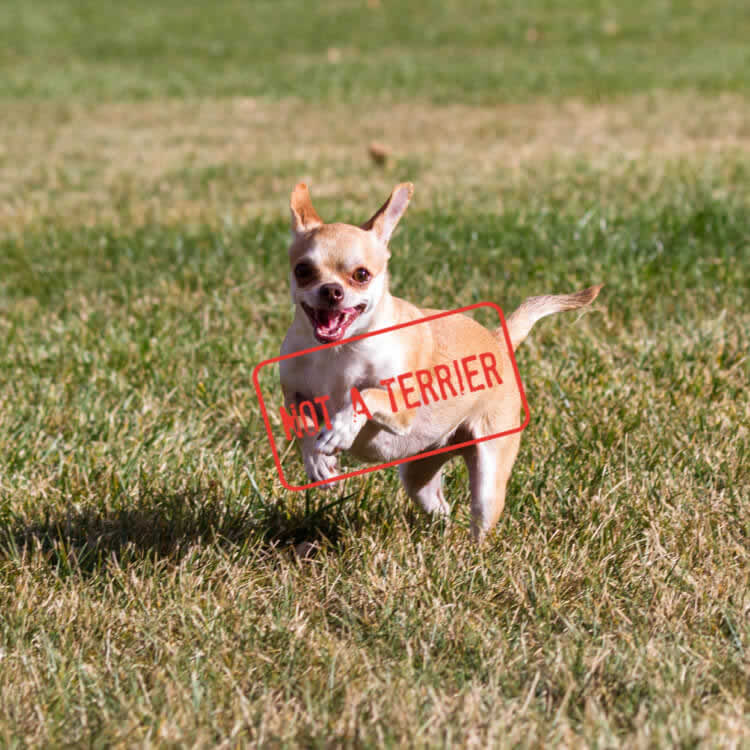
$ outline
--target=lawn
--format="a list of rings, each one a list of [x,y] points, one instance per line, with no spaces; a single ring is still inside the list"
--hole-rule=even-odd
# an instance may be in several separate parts
[[[0,13],[0,658],[0,746],[444,746],[728,747],[750,745],[750,363],[750,10],[739,0],[635,3],[339,0],[314,5],[293,0],[104,4],[78,0],[6,1]],[[450,464],[446,484],[451,520],[430,522],[410,504],[391,469],[348,480],[329,492],[287,493],[278,480],[250,376],[257,362],[276,355],[292,314],[287,287],[288,195],[299,178],[309,182],[317,209],[327,220],[364,221],[401,179],[416,183],[413,202],[391,243],[394,293],[425,306],[449,309],[491,300],[508,314],[527,296],[606,284],[591,311],[541,321],[516,354],[531,413],[498,530],[480,548],[470,542],[468,480],[462,463]],[[373,140],[391,151],[384,166],[367,156]],[[289,479],[304,479],[300,461],[288,455]]]

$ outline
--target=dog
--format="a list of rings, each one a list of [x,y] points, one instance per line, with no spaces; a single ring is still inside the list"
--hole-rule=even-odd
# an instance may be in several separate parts
[[[519,428],[522,405],[502,327],[492,332],[463,314],[453,314],[280,361],[280,379],[287,409],[318,397],[326,403],[320,430],[309,430],[299,438],[306,474],[315,482],[338,476],[337,454],[345,450],[365,462],[388,462]],[[291,193],[290,291],[296,314],[281,347],[284,355],[422,319],[441,311],[423,309],[390,294],[388,284],[389,241],[414,192],[411,182],[397,185],[384,205],[364,224],[324,223],[314,209],[307,186],[299,182]],[[470,478],[472,536],[480,542],[496,524],[504,506],[507,482],[521,442],[519,432],[398,465],[404,490],[427,514],[446,514],[450,511],[442,490],[441,476],[444,463],[458,453],[465,460]],[[507,319],[513,351],[523,341],[535,323],[545,315],[590,305],[602,288],[599,284],[573,294],[530,297]],[[418,374],[413,388],[395,386],[398,373]],[[358,409],[352,401],[353,387],[358,397]]]

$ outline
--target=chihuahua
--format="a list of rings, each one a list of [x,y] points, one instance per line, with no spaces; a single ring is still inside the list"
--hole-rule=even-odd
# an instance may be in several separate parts
[[[305,470],[313,482],[338,477],[337,453],[345,451],[366,462],[389,462],[519,428],[521,401],[502,327],[492,332],[463,314],[453,314],[379,335],[350,341],[351,337],[423,319],[440,311],[420,308],[390,294],[388,284],[389,241],[414,191],[411,183],[398,184],[384,205],[364,224],[324,223],[314,210],[306,184],[300,182],[290,195],[292,242],[289,250],[291,295],[296,314],[282,346],[282,356],[340,340],[344,344],[280,361],[280,378],[287,409],[317,397],[326,397],[327,414],[321,430],[310,430],[300,438]],[[507,482],[520,445],[520,432],[399,464],[400,479],[408,495],[428,514],[446,514],[450,511],[441,486],[442,467],[454,454],[463,456],[470,479],[472,536],[479,541],[494,527],[503,509]],[[523,341],[536,321],[547,315],[588,305],[598,296],[601,284],[572,294],[530,297],[506,320],[513,351]],[[394,374],[416,372],[424,399],[408,398],[414,388],[393,388]],[[452,362],[461,385],[460,393],[445,375]],[[444,375],[441,399],[428,374]],[[465,363],[482,360],[487,388],[479,370],[473,370]],[[360,409],[352,405],[352,388],[357,389]],[[456,363],[464,361],[464,379]]]

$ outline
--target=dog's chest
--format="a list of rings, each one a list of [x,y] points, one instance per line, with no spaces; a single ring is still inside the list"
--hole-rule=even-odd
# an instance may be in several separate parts
[[[401,363],[391,356],[378,356],[368,357],[362,356],[362,352],[354,351],[339,352],[324,350],[289,361],[288,367],[282,367],[281,376],[286,388],[308,399],[329,397],[328,410],[334,414],[339,410],[350,405],[352,400],[352,387],[359,391],[374,387],[383,388],[381,381],[400,371]]]

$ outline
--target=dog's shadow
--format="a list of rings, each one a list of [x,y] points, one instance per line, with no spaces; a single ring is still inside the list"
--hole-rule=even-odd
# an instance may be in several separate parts
[[[12,519],[0,529],[0,557],[23,558],[38,551],[47,564],[59,571],[90,575],[103,569],[109,560],[123,563],[140,559],[179,559],[197,547],[219,547],[231,555],[255,554],[259,549],[277,553],[295,549],[299,545],[316,546],[323,543],[335,549],[341,542],[343,527],[357,525],[357,505],[346,507],[347,495],[309,495],[303,507],[287,507],[281,502],[265,502],[260,497],[229,500],[219,488],[210,486],[205,488],[175,492],[147,492],[134,503],[124,503],[122,508],[104,510],[91,506],[56,514],[49,511],[35,519]]]

